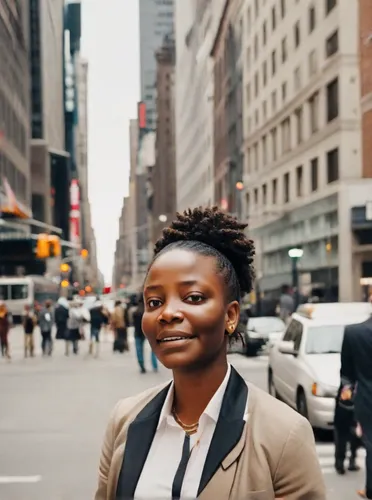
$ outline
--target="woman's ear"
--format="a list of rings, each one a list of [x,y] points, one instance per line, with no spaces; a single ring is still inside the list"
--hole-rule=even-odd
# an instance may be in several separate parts
[[[230,333],[233,333],[236,329],[239,323],[240,313],[240,306],[238,302],[239,301],[233,301],[228,304],[225,318],[226,322],[226,331]]]

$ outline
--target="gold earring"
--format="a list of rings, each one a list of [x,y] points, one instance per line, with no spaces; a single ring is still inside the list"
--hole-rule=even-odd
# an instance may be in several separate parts
[[[230,324],[229,329],[231,335],[234,331],[234,325],[232,324]]]

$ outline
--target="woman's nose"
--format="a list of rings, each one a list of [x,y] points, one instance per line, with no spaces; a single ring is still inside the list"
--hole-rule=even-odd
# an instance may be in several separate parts
[[[177,303],[173,302],[174,303],[168,302],[165,306],[159,315],[158,320],[161,323],[170,323],[174,321],[182,321],[183,319],[183,314],[179,309]]]

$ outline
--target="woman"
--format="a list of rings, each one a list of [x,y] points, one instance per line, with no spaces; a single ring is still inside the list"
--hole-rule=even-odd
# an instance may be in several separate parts
[[[137,359],[139,364],[141,373],[146,373],[144,358],[144,348],[145,336],[143,332],[142,325],[142,320],[144,312],[144,303],[143,296],[141,293],[138,299],[138,304],[133,313],[133,321],[136,350]],[[151,361],[154,372],[158,370],[158,366],[156,357],[153,351],[151,353]]]
[[[54,317],[56,325],[57,330],[56,335],[56,340],[66,340],[67,332],[67,324],[69,316],[69,304],[68,300],[64,297],[60,297],[57,302],[57,305],[55,309]]]
[[[73,352],[76,356],[78,353],[79,345],[79,341],[81,338],[81,330],[84,324],[84,319],[79,301],[74,301],[71,305],[69,311],[69,315],[67,323],[67,327],[68,331],[65,344],[65,355],[69,357],[70,347],[70,343],[72,344]]]
[[[127,330],[128,320],[127,309],[123,307],[121,300],[116,300],[114,310],[111,316],[111,325],[113,329],[115,335],[115,339],[113,347],[114,352],[118,350],[121,354],[125,351],[129,351],[127,336]]]
[[[160,362],[174,372],[172,382],[118,402],[108,425],[101,456],[96,500],[199,498],[203,500],[273,500],[280,497],[289,500],[326,500],[324,483],[317,457],[312,429],[307,421],[290,408],[244,380],[227,361],[227,342],[239,337],[239,303],[242,295],[252,290],[254,244],[244,236],[245,225],[215,208],[188,210],[163,231],[163,237],[155,244],[155,256],[149,267],[144,286],[145,311],[142,322],[143,330]]]
[[[0,304],[0,339],[1,355],[9,360],[11,359],[10,352],[8,336],[11,325],[11,319],[5,302],[1,301]]]

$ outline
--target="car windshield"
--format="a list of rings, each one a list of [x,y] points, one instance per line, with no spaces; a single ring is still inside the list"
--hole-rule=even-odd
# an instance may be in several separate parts
[[[249,319],[248,324],[248,330],[255,331],[261,333],[267,333],[265,334],[276,332],[281,332],[285,330],[285,325],[283,321],[279,318],[273,317],[263,317],[259,318],[253,318]]]
[[[306,342],[306,354],[323,354],[340,353],[341,351],[344,334],[345,325],[325,325],[323,326],[309,327]]]

